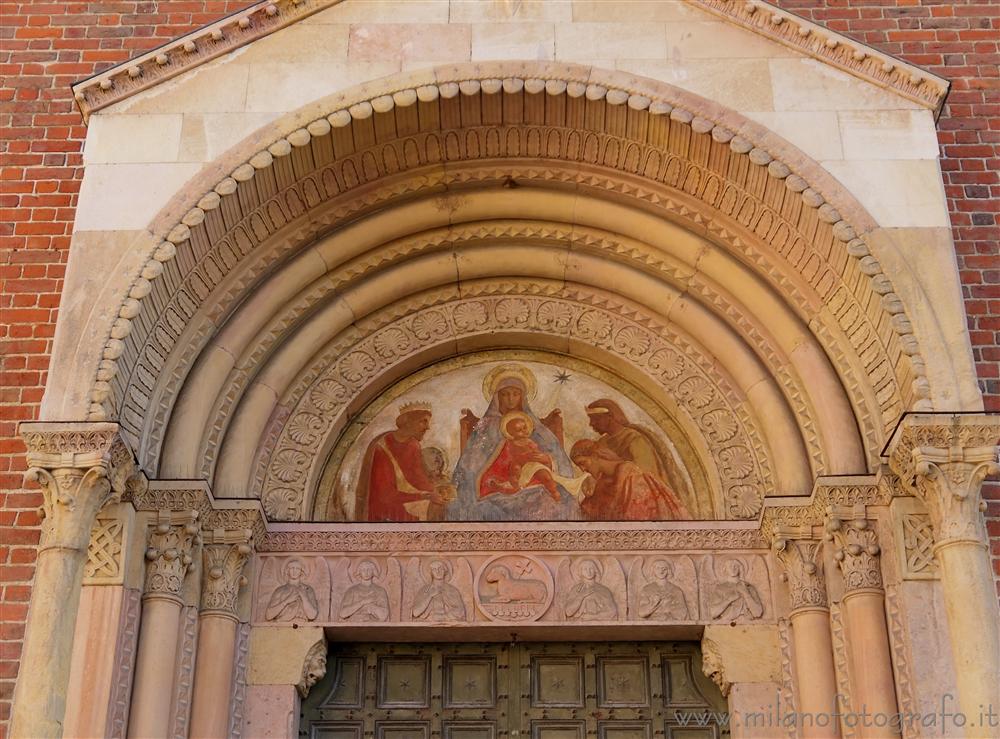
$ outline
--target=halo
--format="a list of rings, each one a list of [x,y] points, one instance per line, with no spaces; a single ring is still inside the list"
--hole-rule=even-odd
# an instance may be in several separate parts
[[[658,556],[643,563],[643,575],[647,581],[651,581],[659,579],[653,574],[653,570],[657,563],[662,561],[668,566],[670,573],[667,579],[671,581],[675,579],[677,575],[677,565],[668,558],[662,556]]]
[[[454,576],[454,569],[451,562],[441,557],[423,558],[420,564],[420,571],[425,583],[431,583],[432,579],[430,571],[430,566],[436,561],[440,561],[445,565],[447,572],[445,582],[451,582]]]
[[[303,579],[309,579],[312,573],[311,568],[304,558],[294,556],[287,559],[282,563],[280,571],[282,576],[287,579],[288,576],[287,571],[293,563],[298,563],[302,571]]]
[[[513,364],[504,364],[494,368],[487,373],[483,382],[483,393],[487,402],[491,402],[501,382],[505,379],[517,379],[524,385],[526,400],[533,400],[536,394],[536,381],[532,372],[527,368]]]
[[[373,580],[378,581],[382,579],[383,573],[382,567],[376,560],[366,557],[352,562],[349,568],[349,576],[352,582],[359,582],[360,579],[358,571],[361,566],[366,563],[369,563],[373,565],[375,569],[375,576]]]
[[[530,429],[529,433],[534,430],[534,422],[528,414],[520,411],[512,411],[505,414],[501,418],[499,424],[501,432],[506,439],[511,439],[512,437],[507,431],[507,425],[516,418],[523,418],[528,424]]]
[[[580,571],[584,563],[589,562],[593,563],[597,570],[597,582],[602,582],[604,577],[604,565],[600,560],[590,557],[585,557],[575,561],[571,565],[571,573],[575,580],[579,581],[583,579]]]

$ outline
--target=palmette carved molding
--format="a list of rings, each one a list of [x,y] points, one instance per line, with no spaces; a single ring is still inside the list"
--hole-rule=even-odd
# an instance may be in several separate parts
[[[207,337],[199,327],[164,382],[173,388],[157,395],[169,405],[156,406],[146,386],[164,370],[154,357],[169,357],[184,329],[191,325],[189,306],[200,306],[226,274],[233,287],[211,300],[236,301],[274,260],[342,219],[387,203],[389,199],[449,184],[494,184],[511,175],[511,167],[453,166],[481,159],[492,135],[506,147],[512,132],[524,137],[517,151],[500,151],[500,155],[583,161],[595,171],[558,172],[559,167],[518,168],[514,175],[541,182],[577,182],[583,186],[612,190],[670,211],[708,230],[763,271],[787,297],[809,314],[810,302],[784,271],[786,260],[794,273],[808,276],[811,288],[832,311],[828,328],[820,318],[813,330],[834,356],[864,356],[865,376],[885,378],[880,407],[874,414],[862,398],[861,378],[852,369],[845,377],[857,403],[869,450],[880,444],[874,427],[891,425],[905,407],[926,407],[929,390],[916,340],[900,299],[858,233],[871,224],[851,225],[820,193],[765,149],[711,120],[716,111],[695,112],[695,99],[679,92],[674,103],[602,84],[580,82],[568,71],[562,79],[514,78],[465,79],[397,91],[351,104],[280,139],[236,169],[177,223],[162,230],[168,238],[156,249],[124,303],[105,350],[92,395],[92,418],[117,414],[146,455],[154,460],[172,395]],[[661,145],[633,147],[629,140],[595,132],[591,152],[582,142],[575,156],[568,148],[573,130],[523,124],[517,128],[498,126],[471,127],[463,138],[429,133],[380,145],[336,159],[332,142],[355,123],[423,101],[448,108],[473,95],[482,101],[484,120],[489,120],[501,90],[504,95],[531,94],[601,102],[611,111],[642,111],[672,145],[681,143],[685,151],[664,156]],[[723,170],[737,174],[741,182],[730,182],[700,164],[705,152],[717,150],[735,163]],[[151,291],[167,309],[147,326],[132,322]],[[304,149],[319,170],[299,177],[289,163]],[[811,213],[816,228],[801,234],[798,219],[786,217],[788,208]],[[707,217],[682,201],[692,197],[727,217]],[[247,258],[280,230],[286,242]],[[850,255],[833,270],[823,255],[833,250]],[[191,253],[183,268],[174,260],[178,247]],[[590,69],[553,65],[537,69],[575,69],[590,75]],[[403,172],[429,166],[433,168],[407,179]],[[836,347],[838,333],[857,345]],[[777,254],[756,247],[766,237]],[[207,310],[217,316],[227,309],[222,303]],[[814,253],[813,245],[830,240],[829,247]],[[376,191],[370,184],[381,177],[386,187]],[[514,63],[509,68],[534,69],[529,63]],[[261,262],[248,273],[243,261]],[[789,203],[773,208],[772,196]],[[620,173],[628,173],[635,182],[624,182]],[[648,158],[657,148],[657,166]],[[168,269],[170,281],[157,279]],[[444,174],[437,164],[450,162]],[[766,171],[764,179],[749,174]]]
[[[263,0],[239,12],[170,41],[153,51],[135,57],[73,86],[74,96],[86,120],[93,113],[241,47],[335,4],[341,0]],[[861,79],[892,90],[910,100],[939,111],[948,90],[948,81],[847,37],[759,0],[745,3],[734,3],[727,0],[687,0],[692,4],[729,20],[753,32],[844,70]]]
[[[347,627],[413,626],[540,625],[559,623],[699,624],[773,622],[774,615],[767,558],[761,553],[742,551],[711,554],[651,552],[525,552],[500,554],[440,552],[421,554],[375,552],[259,555],[253,607],[255,623],[306,623]]]
[[[448,551],[543,551],[682,550],[715,549],[767,549],[767,543],[756,528],[656,529],[603,529],[589,527],[558,530],[507,529],[503,530],[420,530],[394,531],[356,530],[310,531],[268,531],[256,546],[259,552],[383,552],[400,551],[423,552]]]

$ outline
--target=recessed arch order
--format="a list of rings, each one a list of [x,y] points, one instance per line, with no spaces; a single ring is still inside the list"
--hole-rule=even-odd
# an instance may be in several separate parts
[[[720,106],[662,83],[575,65],[534,63],[455,66],[380,80],[313,104],[258,133],[200,176],[160,215],[150,230],[163,235],[121,306],[91,391],[90,418],[118,420],[148,474],[168,478],[207,478],[219,497],[261,496],[272,518],[307,519],[325,459],[347,421],[380,392],[417,368],[464,352],[505,348],[533,348],[587,358],[660,395],[693,447],[704,451],[707,474],[732,519],[756,516],[761,496],[808,493],[814,475],[868,472],[901,413],[930,406],[922,359],[903,306],[862,236],[875,225],[855,200],[814,162],[767,130]]]

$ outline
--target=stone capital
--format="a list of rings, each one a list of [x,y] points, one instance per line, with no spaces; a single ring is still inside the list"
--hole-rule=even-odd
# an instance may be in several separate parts
[[[178,512],[160,511],[150,525],[145,556],[146,562],[145,599],[160,597],[180,601],[184,579],[193,562],[192,552],[200,542],[200,530],[197,511],[186,511]]]
[[[813,537],[812,526],[783,526],[779,525],[775,527],[772,542],[772,550],[782,569],[780,579],[787,584],[792,611],[808,608],[828,608],[828,603],[822,556],[822,541]]]
[[[981,497],[981,486],[987,476],[1000,472],[997,462],[997,441],[1000,437],[1000,417],[983,414],[954,415],[909,415],[903,421],[890,442],[889,463],[905,487],[911,490],[927,507],[933,528],[937,547],[960,542],[966,542],[986,546],[987,536],[983,514],[985,505]]]
[[[843,575],[845,591],[848,595],[853,592],[867,590],[881,590],[883,586],[880,564],[881,549],[873,522],[866,518],[864,505],[855,506],[829,506],[825,528],[825,539],[834,545],[834,557]]]
[[[20,424],[19,432],[27,448],[27,465],[26,480],[39,483],[44,498],[41,549],[57,549],[86,550],[98,511],[106,504],[128,492],[130,482],[140,478],[131,453],[119,436],[117,423],[62,423],[38,422]]]
[[[253,551],[253,532],[247,529],[224,530],[220,528],[203,532],[203,564],[201,610],[201,614],[212,613],[236,618],[236,602],[241,588],[249,582],[242,572]]]

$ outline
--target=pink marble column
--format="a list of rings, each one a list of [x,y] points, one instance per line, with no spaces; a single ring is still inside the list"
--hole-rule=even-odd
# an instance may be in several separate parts
[[[861,737],[898,737],[900,732],[893,719],[898,712],[884,602],[885,597],[880,566],[878,537],[871,522],[865,516],[864,506],[850,507],[831,507],[827,522],[827,538],[835,544],[834,556],[843,575],[845,593],[842,599],[851,676],[854,689],[853,696],[854,710],[888,718],[885,725],[858,726]]]
[[[965,736],[976,737],[995,734],[997,730],[983,714],[987,709],[1000,710],[1000,617],[988,536],[984,518],[985,503],[981,495],[981,486],[987,476],[1000,473],[997,457],[997,440],[1000,436],[1000,417],[980,414],[942,415],[908,415],[897,430],[891,443],[890,464],[902,481],[926,505],[934,531],[934,551],[939,567],[960,704],[966,719]]]
[[[796,680],[797,710],[803,717],[801,736],[807,739],[840,737],[839,722],[836,718],[837,690],[830,625],[830,616],[825,579],[823,574],[821,541],[812,538],[812,527],[787,527],[777,526],[773,546],[775,556],[782,568],[781,579],[787,584],[791,610],[789,616],[793,648]]]
[[[198,651],[196,657],[190,733],[192,739],[220,739],[227,736],[230,716],[230,702],[233,684],[233,669],[238,626],[237,601],[240,589],[247,581],[243,574],[244,567],[252,551],[250,530],[225,531],[216,530],[206,533],[203,549],[202,597],[199,624]]]
[[[192,563],[192,549],[199,544],[197,519],[198,515],[195,511],[172,513],[161,511],[151,525],[145,557],[147,563],[143,606],[128,735],[135,739],[149,739],[168,736],[172,706],[172,699],[182,602],[181,594],[185,577]]]
[[[131,460],[131,456],[118,439],[116,423],[32,423],[21,425],[20,431],[27,447],[28,479],[37,481],[44,496],[44,516],[26,633],[20,663],[30,667],[20,671],[14,698],[10,735],[14,737],[57,737],[62,736],[75,629],[89,540],[99,510],[114,497],[112,480]]]

